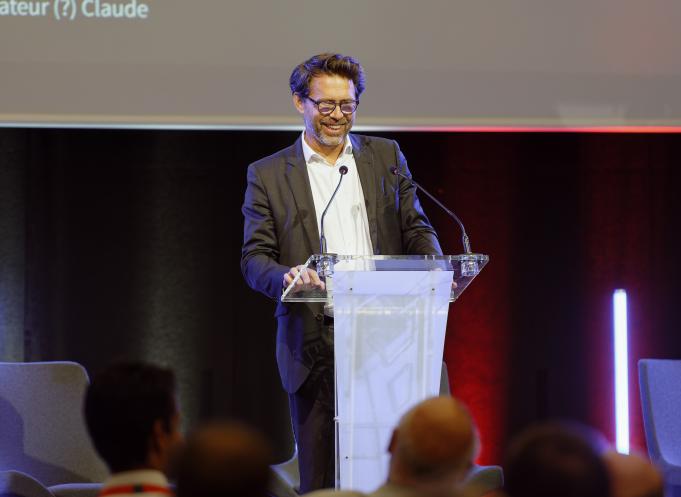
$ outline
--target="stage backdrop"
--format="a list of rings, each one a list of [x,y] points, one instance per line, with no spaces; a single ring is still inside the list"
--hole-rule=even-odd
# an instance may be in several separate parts
[[[279,386],[275,365],[273,303],[246,288],[238,269],[243,222],[240,211],[248,163],[293,142],[298,132],[224,132],[3,129],[0,135],[0,358],[6,360],[76,360],[92,371],[118,357],[152,359],[177,369],[186,427],[211,416],[234,415],[258,425],[274,440],[282,460],[291,449],[286,397]],[[625,287],[630,295],[630,390],[633,446],[644,447],[635,368],[639,357],[681,357],[677,287],[681,274],[679,258],[681,199],[681,137],[677,135],[403,133],[386,135],[398,139],[416,177],[464,219],[475,251],[489,254],[491,262],[451,310],[445,354],[454,393],[470,405],[483,438],[482,462],[499,463],[508,437],[532,421],[554,417],[573,418],[593,425],[614,439],[610,307],[612,290]],[[426,199],[422,199],[447,253],[461,253],[459,228]]]

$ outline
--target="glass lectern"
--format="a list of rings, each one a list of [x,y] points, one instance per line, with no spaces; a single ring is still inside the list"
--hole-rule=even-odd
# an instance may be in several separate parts
[[[334,336],[336,380],[336,488],[368,492],[373,490],[386,480],[389,459],[387,448],[392,431],[402,414],[421,400],[438,394],[449,303],[457,299],[488,261],[488,256],[477,254],[446,256],[349,256],[323,254],[310,256],[303,269],[316,271],[325,283],[324,289],[297,290],[302,271],[282,295],[282,302],[324,302],[325,314],[334,317]]]

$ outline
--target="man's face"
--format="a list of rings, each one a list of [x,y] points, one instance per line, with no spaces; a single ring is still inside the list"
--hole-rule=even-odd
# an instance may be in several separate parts
[[[306,139],[313,147],[326,148],[339,146],[343,143],[354,122],[354,114],[342,114],[339,104],[330,115],[326,116],[320,114],[315,104],[310,99],[317,101],[321,100],[338,102],[357,100],[353,81],[337,75],[321,75],[311,79],[309,90],[309,98],[302,98],[298,95],[294,95],[294,103],[298,111],[303,115]]]

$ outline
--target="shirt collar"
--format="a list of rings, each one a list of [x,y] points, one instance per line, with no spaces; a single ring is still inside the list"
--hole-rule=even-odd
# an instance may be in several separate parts
[[[142,470],[133,470],[116,473],[110,476],[104,484],[105,487],[115,486],[129,484],[152,484],[162,486],[168,486],[168,481],[164,474],[157,470],[146,469]]]
[[[311,162],[326,162],[324,158],[319,154],[313,150],[305,140],[305,131],[303,130],[301,137],[303,152],[306,164],[308,164]],[[348,135],[345,140],[344,149],[339,159],[344,155],[352,154],[352,143]]]

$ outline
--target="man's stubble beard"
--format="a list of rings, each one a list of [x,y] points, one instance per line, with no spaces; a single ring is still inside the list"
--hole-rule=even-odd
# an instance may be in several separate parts
[[[315,134],[319,142],[326,146],[333,147],[340,145],[345,142],[346,138],[350,131],[353,123],[347,123],[344,125],[344,130],[343,134],[336,136],[331,136],[327,135],[324,131],[324,126],[320,123],[316,127]]]

